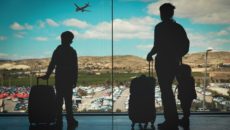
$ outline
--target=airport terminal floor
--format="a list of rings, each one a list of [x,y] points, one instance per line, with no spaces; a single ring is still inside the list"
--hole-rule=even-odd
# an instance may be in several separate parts
[[[131,121],[129,119],[127,115],[115,115],[113,118],[113,126],[112,123],[112,117],[107,115],[92,115],[94,116],[86,115],[80,115],[75,117],[79,122],[79,126],[74,130],[130,130]],[[191,115],[190,124],[190,130],[230,130],[230,124],[229,126],[230,120],[230,115],[226,114],[198,115],[194,114],[196,115]],[[29,126],[28,117],[26,116],[0,116],[0,130],[30,130]],[[163,121],[163,115],[157,115],[157,117],[155,122],[155,126],[156,128],[157,124]],[[67,127],[65,118],[62,119],[64,119],[64,123],[63,130],[67,130]],[[136,124],[135,129],[136,130],[140,129],[139,128]],[[178,129],[183,130],[183,127]],[[147,127],[150,129],[150,126]]]

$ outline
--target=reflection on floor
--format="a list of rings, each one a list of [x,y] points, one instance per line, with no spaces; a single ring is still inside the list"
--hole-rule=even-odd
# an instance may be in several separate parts
[[[129,130],[132,128],[130,127],[131,123],[128,117],[129,116],[114,116],[113,127],[112,124],[112,117],[110,116],[77,116],[79,117],[75,117],[79,122],[79,127],[78,127],[73,130]],[[230,115],[192,115],[191,117],[191,121],[190,130],[230,130],[230,124],[229,126],[230,120]],[[27,116],[0,116],[0,130],[29,130],[29,125]],[[155,126],[164,120],[162,115],[157,115],[157,120],[156,118]],[[64,125],[62,130],[67,130],[66,120],[64,120]],[[41,128],[38,130],[46,130]],[[138,126],[134,128],[137,130]],[[182,130],[182,128],[179,129]]]

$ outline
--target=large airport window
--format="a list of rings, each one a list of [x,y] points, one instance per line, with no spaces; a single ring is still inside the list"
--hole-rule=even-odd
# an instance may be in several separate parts
[[[156,55],[153,55],[153,64],[149,64],[146,59],[147,55],[152,48],[156,39],[154,34],[156,25],[162,21],[159,12],[159,8],[162,3],[161,1],[137,0],[92,0],[66,1],[62,0],[58,1],[34,1],[24,0],[22,1],[3,1],[0,6],[0,18],[1,16],[0,29],[0,112],[4,113],[19,112],[25,113],[28,109],[28,103],[31,87],[37,85],[37,77],[45,74],[49,65],[54,51],[61,43],[61,39],[60,35],[65,31],[70,31],[75,35],[71,46],[77,51],[78,61],[78,80],[74,89],[72,98],[74,112],[101,112],[109,113],[113,112],[120,113],[124,112],[127,113],[129,109],[130,91],[131,81],[136,78],[144,75],[148,78],[149,72],[156,80],[155,85],[151,86],[155,89],[154,95],[155,105],[157,112],[163,112],[161,93],[155,66]],[[229,21],[219,20],[223,16],[221,12],[206,12],[199,6],[201,14],[192,11],[182,6],[188,3],[179,4],[175,2],[176,9],[174,18],[174,22],[179,23],[184,29],[190,42],[190,48],[188,53],[183,57],[182,62],[190,66],[195,85],[196,98],[192,101],[191,112],[223,112],[230,111],[230,74],[229,29]],[[181,102],[178,98],[178,82],[175,78],[172,84],[172,88],[178,111],[181,112]],[[55,81],[56,71],[54,70],[48,81],[48,85],[55,87]],[[40,80],[39,84],[47,85],[46,81]],[[209,14],[213,14],[215,18],[209,17]],[[175,48],[172,45],[168,50]]]

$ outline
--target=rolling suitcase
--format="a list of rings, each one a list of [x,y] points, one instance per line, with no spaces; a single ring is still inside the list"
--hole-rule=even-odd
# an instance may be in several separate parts
[[[50,125],[55,124],[56,110],[56,101],[55,92],[53,87],[48,85],[48,79],[46,85],[39,85],[39,78],[37,78],[37,84],[36,86],[32,86],[30,93],[29,99],[28,110],[29,119],[30,125],[34,125],[34,124],[38,125],[41,124],[45,124]]]
[[[151,126],[153,130],[154,128],[154,123],[156,118],[155,99],[155,86],[156,82],[155,78],[150,76],[150,61],[149,64],[149,76],[142,75],[138,77],[133,79],[131,82],[130,89],[129,106],[128,111],[129,117],[132,122],[132,126],[131,124],[132,129],[134,129],[135,123],[139,123],[139,126],[142,130],[142,123],[144,123],[144,129],[146,129],[148,125],[149,122],[151,122]],[[153,71],[153,61],[152,63],[152,73]]]

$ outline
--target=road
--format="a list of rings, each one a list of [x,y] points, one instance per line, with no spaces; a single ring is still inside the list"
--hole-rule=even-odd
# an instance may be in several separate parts
[[[90,106],[92,101],[98,98],[103,96],[106,91],[107,90],[102,90],[104,91],[97,92],[92,96],[94,97],[88,98],[84,97],[86,98],[82,98],[82,103],[80,104],[79,105],[78,111],[83,111],[85,108],[87,110]]]
[[[123,112],[124,112],[128,111],[125,109],[125,102],[127,98],[129,95],[129,88],[126,88],[122,93],[120,97],[115,101],[114,106],[114,110],[112,111],[116,112],[117,109],[119,109]]]

